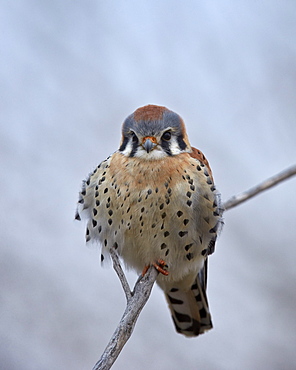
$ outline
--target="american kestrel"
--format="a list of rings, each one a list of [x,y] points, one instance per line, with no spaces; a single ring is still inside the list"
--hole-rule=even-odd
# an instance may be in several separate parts
[[[164,107],[152,105],[148,105],[138,109],[125,120],[122,127],[122,138],[119,149],[115,153],[99,164],[84,182],[79,198],[76,219],[80,220],[82,214],[87,218],[86,241],[98,241],[102,244],[101,261],[108,257],[109,248],[114,248],[128,266],[140,273],[148,266],[154,265],[160,272],[156,281],[165,294],[177,332],[190,336],[197,336],[212,328],[212,322],[206,295],[207,275],[207,258],[214,250],[217,234],[222,223],[222,212],[219,194],[216,189],[209,164],[202,152],[192,147],[189,142],[184,124],[180,116]]]

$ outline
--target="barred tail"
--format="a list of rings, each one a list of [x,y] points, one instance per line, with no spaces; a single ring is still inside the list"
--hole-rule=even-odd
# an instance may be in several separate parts
[[[166,297],[177,332],[189,337],[196,336],[205,332],[213,327],[209,310],[205,289],[203,289],[198,276],[197,276],[196,280],[189,290],[185,291],[175,288],[169,289],[171,291],[165,292]]]

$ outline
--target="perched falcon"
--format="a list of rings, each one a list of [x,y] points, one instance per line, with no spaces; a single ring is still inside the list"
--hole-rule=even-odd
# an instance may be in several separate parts
[[[222,211],[219,194],[216,189],[209,164],[202,152],[192,147],[189,142],[184,123],[179,115],[162,106],[148,105],[138,109],[125,120],[122,127],[122,139],[118,151],[99,164],[83,184],[79,198],[76,219],[87,218],[86,241],[98,241],[102,244],[101,261],[108,257],[109,248],[115,248],[125,264],[140,273],[153,264],[160,272],[156,281],[165,294],[177,332],[190,336],[197,336],[212,328],[212,323],[206,294],[207,276],[207,257],[214,252],[216,239],[222,223]]]

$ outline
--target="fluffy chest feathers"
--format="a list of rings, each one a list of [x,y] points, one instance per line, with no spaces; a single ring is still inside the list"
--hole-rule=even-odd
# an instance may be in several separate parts
[[[124,260],[126,264],[140,272],[146,266],[160,259],[164,260],[170,273],[165,282],[178,281],[191,274],[195,275],[202,268],[204,260],[207,256],[211,240],[215,238],[219,223],[218,200],[216,192],[206,168],[198,161],[186,153],[175,156],[153,161],[144,161],[138,158],[129,158],[117,152],[99,166],[86,182],[81,194],[80,202],[86,213],[88,221],[86,240],[97,239],[102,245],[102,260],[108,255],[108,248],[115,247]]]

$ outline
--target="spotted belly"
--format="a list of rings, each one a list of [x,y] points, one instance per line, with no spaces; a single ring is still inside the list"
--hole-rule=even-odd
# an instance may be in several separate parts
[[[89,181],[93,191],[93,201],[90,208],[91,218],[88,223],[87,237],[99,240],[102,245],[102,261],[107,257],[109,248],[114,247],[122,257],[126,265],[141,272],[144,267],[160,259],[164,260],[169,273],[167,280],[177,281],[192,273],[196,274],[202,267],[208,252],[208,247],[211,241],[216,235],[218,221],[216,209],[217,205],[215,193],[207,181],[207,177],[195,161],[185,169],[178,167],[173,176],[169,168],[158,166],[147,166],[139,175],[136,158],[134,162],[129,161],[129,170],[135,173],[125,177],[123,172],[112,166],[112,161],[106,162],[98,175]]]

